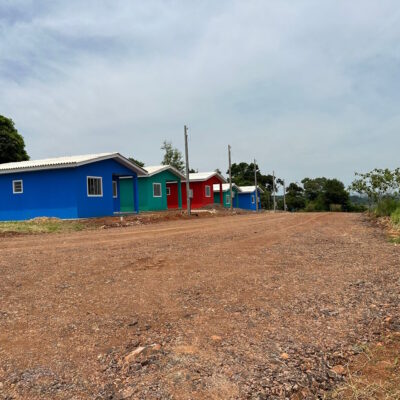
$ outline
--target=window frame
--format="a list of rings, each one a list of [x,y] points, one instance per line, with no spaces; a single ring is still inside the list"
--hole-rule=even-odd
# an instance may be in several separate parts
[[[210,198],[211,196],[211,186],[209,185],[205,185],[205,197]],[[207,194],[207,188],[209,192],[209,194]]]
[[[231,197],[230,194],[226,194],[226,204],[229,205],[231,204],[230,197]]]
[[[87,197],[103,197],[103,182],[102,177],[98,176],[88,176],[86,177],[87,189]],[[100,186],[101,194],[90,194],[89,191],[89,179],[95,179],[100,181]]]
[[[113,194],[113,198],[118,198],[118,186],[117,181],[113,180],[112,183]]]
[[[255,204],[255,195],[253,195],[255,194],[251,195],[251,203],[254,204]]]
[[[166,195],[169,196],[171,195],[171,188],[167,186],[166,189]]]
[[[13,180],[12,182],[12,186],[13,194],[23,194],[24,190],[23,192],[23,180],[21,179],[17,179],[19,180]],[[21,191],[16,191],[15,189],[15,185],[16,183],[20,183],[21,185]]]
[[[162,184],[158,182],[153,182],[153,186],[152,184],[153,190],[153,198],[161,198],[162,196]],[[160,190],[160,194],[159,195],[155,195],[155,187],[158,186],[159,186]]]

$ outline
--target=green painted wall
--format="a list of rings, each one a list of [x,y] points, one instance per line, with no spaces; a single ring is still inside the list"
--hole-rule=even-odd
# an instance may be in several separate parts
[[[223,193],[223,206],[226,208],[230,208],[230,205],[227,201],[227,194],[229,197],[229,190],[228,190],[224,192]],[[234,186],[232,189],[235,194],[234,198],[233,199],[233,207],[238,207],[238,191]],[[220,193],[218,192],[214,192],[214,203],[216,203],[220,204]]]
[[[139,189],[139,211],[155,211],[166,210],[168,209],[167,204],[166,183],[169,181],[177,181],[178,185],[179,193],[181,193],[181,179],[169,171],[167,170],[154,175],[149,177],[139,177],[138,181]],[[153,197],[153,183],[161,183],[162,189],[162,197]],[[181,195],[179,197],[179,208],[182,208],[182,204]]]

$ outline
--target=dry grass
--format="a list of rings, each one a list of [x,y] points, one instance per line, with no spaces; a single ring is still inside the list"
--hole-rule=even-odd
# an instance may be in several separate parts
[[[79,231],[83,230],[86,226],[82,223],[77,221],[64,221],[56,219],[46,218],[41,219],[37,219],[26,221],[0,222],[0,233],[5,234],[26,234],[45,233],[66,232]]]
[[[400,367],[399,363],[400,343],[400,335],[398,334],[388,336],[384,341],[365,349],[350,365],[348,371],[346,384],[339,387],[327,396],[325,400],[340,400],[344,399],[355,400],[400,400]]]

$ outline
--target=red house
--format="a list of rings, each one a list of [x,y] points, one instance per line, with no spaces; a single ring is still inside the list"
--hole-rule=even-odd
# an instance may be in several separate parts
[[[214,194],[213,187],[216,183],[220,185],[220,189],[222,192],[222,184],[226,182],[225,178],[217,172],[205,172],[203,173],[193,173],[189,174],[189,181],[191,193],[191,208],[195,209],[203,207],[214,203]],[[182,207],[187,209],[186,183],[185,181],[182,181]],[[221,195],[221,205],[223,199]]]

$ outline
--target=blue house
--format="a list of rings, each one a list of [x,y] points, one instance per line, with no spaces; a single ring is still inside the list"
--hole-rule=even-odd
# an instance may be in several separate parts
[[[251,210],[256,211],[256,187],[254,186],[241,186],[239,187],[240,191],[238,194],[238,207],[242,209]],[[258,193],[258,208],[260,211],[261,207],[261,194],[265,192],[259,187],[257,187]]]
[[[56,217],[66,219],[110,216],[121,213],[138,212],[138,176],[146,176],[147,172],[118,153],[104,153],[98,154],[57,158],[33,161],[28,161],[0,164],[0,220],[4,221],[29,219],[37,217]]]

